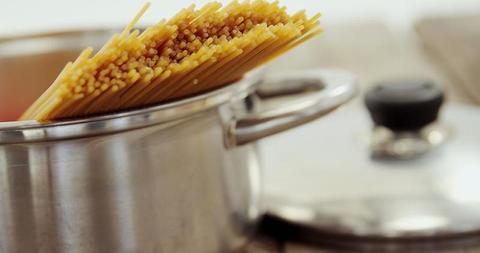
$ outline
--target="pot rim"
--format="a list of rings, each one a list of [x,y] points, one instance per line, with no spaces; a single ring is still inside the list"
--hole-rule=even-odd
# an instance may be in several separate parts
[[[9,144],[16,143],[48,141],[84,137],[118,132],[180,120],[219,106],[233,100],[241,99],[250,94],[261,80],[264,68],[261,67],[247,73],[242,79],[220,88],[201,94],[174,101],[141,108],[78,119],[68,119],[41,123],[35,120],[0,122],[0,144]],[[112,30],[110,29],[101,30],[97,29],[92,30],[72,31],[67,30],[62,32],[26,35],[9,38],[2,38],[0,41],[0,51],[5,44],[10,49],[15,43],[15,37],[20,41],[40,38],[57,39],[61,40],[67,37],[71,43],[71,36],[86,36],[84,35],[97,36],[111,34]],[[55,50],[55,48],[45,48],[45,52]],[[82,48],[78,44],[77,48]]]
[[[260,69],[249,73],[242,79],[236,82],[215,90],[195,96],[168,103],[137,109],[80,119],[54,121],[43,123],[33,120],[24,121],[4,122],[0,122],[0,144],[43,141],[47,141],[82,137],[119,132],[154,125],[171,122],[193,116],[231,101],[242,99],[252,92],[260,81],[260,76],[263,71]]]

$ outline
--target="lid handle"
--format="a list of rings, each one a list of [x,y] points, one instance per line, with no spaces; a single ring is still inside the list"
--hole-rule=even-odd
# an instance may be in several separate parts
[[[379,126],[383,126],[394,131],[416,131],[435,121],[437,119],[440,108],[444,100],[444,93],[442,89],[431,81],[415,80],[409,80],[405,81],[385,82],[379,84],[368,90],[365,96],[365,103],[367,108],[374,123]]]

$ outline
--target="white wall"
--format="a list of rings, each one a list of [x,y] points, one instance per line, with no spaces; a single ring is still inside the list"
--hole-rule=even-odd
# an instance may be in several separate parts
[[[142,4],[145,0],[85,0],[81,1],[63,0],[0,0],[0,35],[27,32],[37,30],[54,30],[73,27],[83,27],[117,25],[122,25],[126,23]],[[480,12],[480,0],[280,0],[283,4],[287,5],[292,11],[305,8],[310,12],[320,12],[324,13],[323,20],[324,24],[369,19],[381,19],[394,26],[403,27],[408,27],[412,20],[420,15],[441,12]],[[149,23],[172,15],[180,8],[192,3],[201,4],[208,1],[202,0],[151,0],[152,7],[141,22]],[[223,0],[219,2],[229,2]]]

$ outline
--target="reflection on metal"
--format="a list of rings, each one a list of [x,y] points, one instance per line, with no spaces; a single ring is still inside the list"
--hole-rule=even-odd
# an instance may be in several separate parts
[[[425,230],[436,230],[443,229],[447,225],[449,221],[445,217],[441,216],[429,215],[414,215],[410,216],[405,216],[395,220],[393,220],[389,223],[386,224],[386,226],[389,230],[404,231],[405,233]]]
[[[266,90],[262,91],[262,96],[267,103],[269,99],[291,95],[291,101],[282,101],[282,105],[266,110],[261,110],[255,114],[232,121],[232,126],[228,128],[231,132],[229,138],[230,141],[229,146],[243,145],[308,122],[324,115],[344,104],[353,98],[357,93],[354,76],[347,72],[339,70],[317,70],[311,70],[303,71],[286,75],[279,75],[274,78],[266,80],[263,85],[268,85],[268,83],[283,83],[288,80],[285,86],[280,86],[276,89]],[[312,91],[313,80],[317,80],[318,89]],[[292,84],[299,83],[299,87],[292,86]],[[306,87],[304,82],[305,79],[309,81]]]
[[[283,134],[281,138],[273,138],[262,141],[261,152],[266,171],[266,197],[265,208],[270,217],[277,220],[274,225],[300,240],[341,244],[347,244],[351,247],[363,247],[375,251],[395,249],[405,252],[405,247],[433,246],[444,239],[456,239],[443,241],[454,244],[463,241],[480,243],[479,237],[468,237],[480,233],[480,157],[480,135],[477,128],[480,124],[480,112],[478,108],[463,105],[447,104],[438,123],[428,127],[418,135],[428,144],[425,152],[405,159],[392,158],[379,160],[371,155],[372,124],[366,111],[354,106],[348,107],[318,122],[308,125],[297,131]],[[391,131],[378,131],[381,140],[395,137]],[[302,154],[298,157],[292,156],[285,160],[286,154]],[[413,143],[406,141],[408,148]]]
[[[426,153],[439,146],[447,140],[449,135],[449,131],[447,127],[437,123],[424,128],[420,131],[404,132],[395,132],[383,127],[378,126],[374,128],[371,138],[371,152],[373,157],[379,159],[410,159],[418,157]]]

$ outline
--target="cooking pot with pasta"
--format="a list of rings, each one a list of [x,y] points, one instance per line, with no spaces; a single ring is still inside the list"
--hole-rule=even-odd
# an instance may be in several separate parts
[[[316,69],[284,74],[271,78],[264,78],[262,70],[251,72],[242,79],[225,87],[199,95],[155,106],[89,118],[39,123],[35,121],[12,121],[0,123],[0,252],[225,252],[244,246],[255,227],[256,220],[261,216],[261,166],[255,144],[257,140],[302,124],[326,114],[351,99],[355,93],[354,78],[345,71]],[[8,102],[0,112],[1,119],[8,120],[24,110],[50,83],[65,61],[71,60],[85,45],[98,45],[112,34],[106,30],[89,30],[0,39],[0,92],[3,102]],[[276,106],[270,107],[272,101],[277,101]]]

